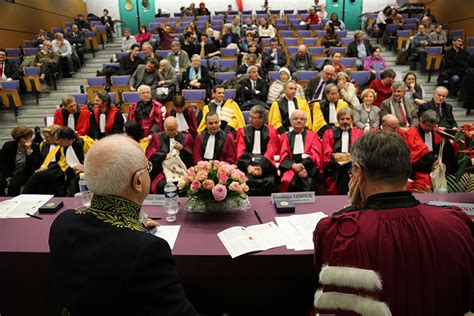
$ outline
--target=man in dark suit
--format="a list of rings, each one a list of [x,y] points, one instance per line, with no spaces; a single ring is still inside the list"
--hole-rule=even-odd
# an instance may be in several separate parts
[[[287,61],[287,57],[285,53],[282,49],[278,44],[278,38],[272,38],[270,42],[270,47],[263,53],[262,58],[262,64],[266,71],[274,71],[278,70],[282,67],[284,67]]]
[[[361,68],[362,67],[364,58],[371,55],[374,49],[369,40],[364,39],[364,35],[362,31],[356,31],[354,36],[354,40],[348,46],[347,53],[347,57],[357,57],[356,65]]]
[[[150,86],[153,92],[157,88],[158,80],[158,76],[156,71],[159,67],[159,62],[154,58],[147,61],[145,65],[138,65],[130,80],[130,88],[132,91],[136,91],[140,85],[146,85]]]
[[[85,42],[85,36],[83,32],[79,30],[79,28],[76,24],[72,24],[71,32],[66,35],[66,38],[69,42],[73,48],[73,50],[75,49],[82,65],[84,64]]]
[[[418,117],[415,108],[413,104],[409,99],[405,97],[406,86],[404,82],[398,81],[392,84],[392,96],[381,103],[381,110],[380,115],[383,119],[383,117],[388,114],[392,114],[396,116],[400,123],[400,127],[406,130],[407,129],[412,126],[418,126]]]
[[[434,91],[432,100],[420,105],[418,111],[418,117],[421,117],[422,113],[428,110],[432,110],[436,111],[439,116],[439,126],[451,129],[458,126],[453,114],[452,109],[453,109],[452,105],[445,102],[448,95],[448,89],[442,86],[438,86]]]
[[[147,216],[140,214],[140,208],[150,189],[149,163],[138,143],[125,136],[117,135],[105,138],[92,147],[85,159],[84,174],[90,191],[94,193],[90,207],[77,210],[68,210],[59,215],[51,226],[49,241],[54,273],[59,292],[59,299],[63,307],[72,315],[167,315],[194,316],[196,313],[190,302],[185,298],[184,291],[177,277],[170,249],[166,241],[146,232],[146,228],[140,218]],[[149,221],[145,225],[159,225]]]
[[[249,66],[247,72],[248,78],[242,80],[239,86],[240,106],[241,110],[249,110],[253,105],[260,104],[267,108],[269,106],[266,102],[267,97],[268,93],[268,88],[267,84],[265,80],[259,76],[258,67],[256,66]]]
[[[331,65],[326,65],[320,73],[314,77],[310,79],[307,86],[305,90],[305,96],[308,103],[312,103],[313,100],[318,101],[322,100],[324,97],[324,92],[325,88],[328,84],[332,83],[336,84],[335,77],[336,79],[336,73],[335,68]]]
[[[20,78],[19,68],[17,63],[12,60],[6,58],[7,54],[5,49],[0,49],[0,81],[11,80],[19,80]]]

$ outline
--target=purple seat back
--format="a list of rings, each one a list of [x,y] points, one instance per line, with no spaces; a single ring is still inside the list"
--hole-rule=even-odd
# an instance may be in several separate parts
[[[318,54],[323,54],[324,52],[324,47],[319,47],[313,46],[315,47],[308,47],[309,54],[310,52],[312,55],[316,54],[320,55]]]
[[[269,79],[272,81],[274,81],[279,80],[280,76],[279,75],[279,71],[269,71],[268,74]]]
[[[183,74],[181,72],[177,72],[179,73],[176,73],[176,77],[177,83],[181,83],[182,82]]]
[[[20,58],[21,57],[7,57],[8,60],[12,60],[13,61],[19,65],[21,61]]]
[[[225,81],[226,80],[230,80],[236,76],[236,73],[234,72],[216,72],[215,75],[217,80]]]
[[[24,46],[28,48],[34,47],[33,46],[33,41],[31,40],[24,40]]]
[[[59,33],[63,33],[63,29],[59,27],[53,27],[52,29],[52,33],[54,34]]]
[[[87,78],[87,82],[88,86],[104,86],[105,84],[105,76],[101,76],[99,77]]]
[[[411,31],[409,30],[398,30],[397,32],[397,36],[400,37],[410,37],[411,35]]]
[[[203,90],[199,89],[200,90],[183,89],[182,92],[182,94],[185,100],[188,101],[202,101],[205,99],[206,91],[207,90]]]
[[[346,54],[347,48],[345,47],[330,47],[329,50],[329,54],[332,54],[334,52],[338,52],[342,54]]]
[[[111,100],[111,104],[114,104],[115,102],[116,93],[113,92],[109,92],[108,94]]]
[[[280,36],[285,37],[294,37],[294,32],[291,30],[280,30]]]
[[[71,95],[75,100],[76,103],[80,105],[84,105],[88,103],[87,98],[87,94],[83,94],[79,93],[80,94],[73,94]]]
[[[293,28],[296,30],[305,30],[307,29],[307,25],[293,24]]]
[[[338,34],[338,38],[343,38],[347,36],[347,31],[343,30],[344,31],[340,31]]]
[[[223,56],[236,56],[237,54],[237,49],[235,48],[221,48],[222,57]]]
[[[416,26],[416,24],[406,24],[406,23],[402,25],[402,29],[405,30],[414,30]]]
[[[308,81],[312,78],[314,77],[319,73],[316,71],[297,71],[299,81],[300,80]]]
[[[41,73],[41,68],[39,67],[24,67],[23,71],[26,76],[39,76]]]
[[[6,90],[18,90],[19,86],[19,80],[13,80],[9,81],[2,81],[1,84],[2,88]]]
[[[167,18],[165,17],[157,17],[159,18],[155,18],[155,22],[159,24],[159,23],[163,23],[166,22]],[[154,24],[153,22],[152,24]]]
[[[115,54],[116,59],[120,61],[123,57],[128,55],[130,53],[126,52],[119,52]]]
[[[160,22],[156,22],[154,23],[150,23],[150,28],[149,26],[150,31],[154,31],[156,28],[160,27],[161,22],[160,24]]]
[[[164,58],[162,59],[166,59],[168,55],[171,51],[172,50],[158,50],[154,52],[156,53],[156,54],[161,56],[162,57]]]
[[[6,48],[7,56],[20,56],[21,52],[21,49],[19,48]]]
[[[326,31],[324,30],[317,30],[315,34],[316,37],[323,37],[326,33]]]
[[[395,32],[397,31],[399,26],[396,24],[387,24],[386,27],[387,32],[391,34],[397,33]]]
[[[130,76],[111,76],[111,81],[112,85],[114,85],[127,86],[129,83]]]
[[[28,56],[35,55],[39,52],[39,49],[36,47],[33,47],[29,48],[25,48],[23,49],[24,53],[24,55]]]
[[[265,46],[269,46],[270,44],[271,39],[269,38],[262,38],[262,44]]]
[[[346,67],[355,67],[356,65],[356,58],[341,58],[340,61],[341,64]]]
[[[88,38],[94,38],[96,37],[96,33],[92,31],[86,31],[85,33],[85,37]]]
[[[351,73],[353,79],[358,82],[360,86],[361,86],[368,82],[370,76],[370,72],[368,71],[355,71]]]
[[[311,31],[307,30],[300,30],[298,31],[297,32],[297,36],[300,37],[311,37]]]
[[[316,45],[317,43],[317,38],[308,37],[304,37],[302,38],[303,44],[308,45]]]
[[[287,46],[293,46],[298,45],[298,39],[294,37],[287,37],[285,38],[284,36],[283,41],[283,43]]]
[[[287,49],[288,55],[290,55],[290,56],[295,54],[296,52],[297,54],[298,48],[297,46],[288,46]]]
[[[224,94],[224,100],[226,100],[230,99],[234,100],[236,95],[236,89],[225,89]]]
[[[140,51],[138,55],[140,58],[144,60],[146,57],[145,53],[141,51]]]
[[[123,92],[122,97],[124,102],[127,103],[135,103],[140,101],[140,98],[138,92]]]
[[[427,46],[426,49],[426,51],[428,55],[435,54],[440,54],[442,53],[442,49],[444,48],[440,47],[431,47]]]
[[[454,37],[463,36],[464,34],[464,29],[459,29],[457,30],[453,30],[449,31],[449,35],[454,38]]]
[[[342,38],[341,40],[344,46],[347,46],[353,41],[355,40],[352,38]]]
[[[107,26],[103,25],[97,25],[96,27],[96,31],[105,31],[107,30]]]
[[[233,68],[235,69],[237,65],[237,60],[235,59],[220,59],[219,62],[220,67],[224,67]]]

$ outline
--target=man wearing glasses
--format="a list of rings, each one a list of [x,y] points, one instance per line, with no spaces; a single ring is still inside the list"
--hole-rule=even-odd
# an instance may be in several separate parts
[[[418,110],[418,117],[421,117],[422,113],[428,110],[432,110],[436,111],[440,118],[439,127],[450,129],[457,129],[457,124],[452,111],[454,107],[450,104],[446,103],[446,99],[448,95],[448,89],[442,86],[438,86],[434,91],[432,100],[428,102],[421,104]]]
[[[57,217],[51,227],[49,241],[55,277],[59,292],[59,301],[66,311],[74,315],[111,314],[134,315],[197,315],[190,302],[185,298],[184,291],[177,277],[171,252],[167,242],[160,238],[146,233],[146,228],[139,219],[141,206],[149,192],[150,186],[149,171],[151,167],[138,143],[126,136],[114,135],[101,140],[89,151],[84,164],[85,179],[93,195],[90,207],[80,211],[68,210]]]

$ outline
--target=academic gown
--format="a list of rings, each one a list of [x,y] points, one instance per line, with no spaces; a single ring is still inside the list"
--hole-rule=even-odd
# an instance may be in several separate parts
[[[224,161],[233,165],[236,161],[236,151],[234,138],[231,133],[220,130],[216,135],[215,146],[213,160]],[[206,130],[201,134],[196,136],[194,144],[194,164],[196,164],[200,161],[206,160],[204,157],[206,146],[210,135]]]
[[[268,120],[268,124],[272,126],[277,130],[279,134],[282,134],[289,130],[290,126],[291,126],[288,107],[288,99],[285,97],[280,100],[273,102],[269,112]],[[295,110],[301,110],[306,113],[307,117],[306,128],[311,129],[312,125],[311,112],[309,107],[307,101],[296,96],[293,100],[295,106]]]
[[[84,136],[89,134],[90,130],[90,119],[91,113],[86,106],[82,106],[78,112],[74,113],[74,121],[75,131],[78,136]],[[63,107],[56,109],[54,116],[54,124],[62,126],[67,126],[70,112]]]
[[[325,182],[325,186],[328,194],[348,194],[349,175],[348,172],[351,166],[351,163],[347,163],[343,165],[339,165],[333,158],[333,154],[342,152],[342,130],[338,128],[334,128],[332,129],[327,129],[322,138],[322,169],[320,170],[323,174]],[[363,135],[364,131],[356,128],[351,128],[349,131],[349,151],[354,142],[361,136]]]
[[[138,122],[144,129],[144,135],[145,137],[149,135],[153,132],[159,132],[164,130],[163,124],[164,120],[164,116],[166,109],[161,103],[155,100],[151,100],[151,106],[147,105],[143,107],[143,102],[134,103],[131,107],[128,116],[128,120]]]
[[[228,99],[223,104],[220,112],[219,117],[221,121],[221,129],[225,131],[230,131],[234,136],[238,129],[246,126],[245,120],[241,110],[239,106],[234,100]],[[198,133],[200,134],[206,129],[205,120],[206,114],[211,111],[212,112],[216,112],[217,106],[214,102],[210,102],[209,105],[204,106],[202,111],[202,115],[199,115],[200,119],[200,123],[198,127]]]
[[[313,132],[317,133],[319,137],[323,138],[322,137],[325,131],[330,128],[337,125],[337,123],[329,124],[329,103],[325,98],[319,102],[315,102],[313,109],[313,123],[312,128]],[[336,114],[343,108],[347,108],[348,106],[347,102],[346,102],[341,99],[339,99],[336,104]]]
[[[305,129],[303,132],[304,154],[293,155],[293,151],[296,133],[293,131],[284,133],[280,135],[280,158],[281,162],[279,168],[282,172],[281,183],[281,192],[287,192],[310,191],[315,191],[318,182],[321,182],[321,177],[318,169],[321,162],[321,144],[318,136],[309,129]],[[291,169],[294,163],[302,163],[307,171],[308,175],[305,179],[301,178]]]
[[[260,128],[260,143],[261,154],[252,154],[255,140],[255,128],[251,126],[247,126],[238,130],[236,139],[237,155],[237,165],[239,169],[245,173],[248,179],[247,183],[250,189],[248,195],[269,195],[273,192],[277,184],[276,177],[276,164],[274,158],[275,155],[279,155],[280,151],[279,137],[277,132],[272,126],[264,125]],[[249,165],[262,167],[262,175],[258,177],[248,174],[247,169]]]
[[[313,235],[314,247],[314,264],[321,288],[317,290],[315,298],[316,312],[323,314],[348,315],[388,315],[387,309],[394,315],[416,315],[425,316],[464,315],[473,305],[474,263],[474,243],[471,218],[458,208],[444,208],[422,204],[408,191],[376,194],[368,197],[363,208],[359,210],[349,207],[319,221]],[[336,310],[333,305],[335,301],[340,308]],[[357,304],[363,298],[365,304]],[[349,298],[345,293],[352,294]]]
[[[194,137],[197,133],[197,125],[198,127],[197,120],[197,116],[195,110],[191,107],[187,107],[183,109],[183,115],[189,127],[188,133],[189,132]],[[168,109],[166,113],[166,117],[172,116],[176,117],[177,111],[174,109]]]
[[[147,149],[146,154],[147,159],[153,164],[153,169],[150,175],[152,180],[151,189],[152,193],[163,193],[164,185],[166,184],[166,180],[162,165],[167,155],[171,151],[170,144],[170,139],[165,132],[161,132],[152,134],[150,143]],[[179,152],[181,160],[182,160],[188,169],[193,165],[193,140],[191,135],[187,133],[183,133],[179,132],[175,138],[175,140],[183,145],[183,149]]]
[[[93,115],[91,115],[91,127],[89,135],[91,137],[94,139],[100,139],[106,136],[113,134],[123,134],[124,119],[119,109],[115,107],[110,107],[106,113],[106,120],[105,133],[102,133],[100,129],[100,109],[98,108],[95,109]]]

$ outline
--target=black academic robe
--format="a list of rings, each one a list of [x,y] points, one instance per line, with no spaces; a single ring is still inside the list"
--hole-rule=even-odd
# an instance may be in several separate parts
[[[288,107],[288,98],[284,97],[278,101],[278,105],[280,112],[282,122],[282,126],[278,129],[278,133],[281,134],[287,132],[291,126]],[[295,110],[301,110],[296,97],[293,100],[295,106]]]
[[[430,173],[432,168],[433,163],[438,159],[438,157],[442,139],[442,136],[438,132],[434,131],[432,133],[432,145],[433,151],[428,153],[415,163],[414,162],[413,167],[414,171],[419,171],[427,173]],[[443,157],[442,161],[446,166],[448,173],[452,173],[456,172],[458,166],[454,147],[448,139],[446,139],[443,151]],[[417,126],[416,128],[421,138],[421,140],[424,144],[425,137],[425,133],[421,127]]]
[[[226,132],[220,129],[216,135],[213,160],[225,161],[231,164],[234,164],[236,160],[236,151],[234,138],[230,132]],[[201,135],[197,135],[195,140],[194,147],[194,164],[196,164],[200,161],[207,160],[204,157],[206,146],[210,135],[206,129]]]

